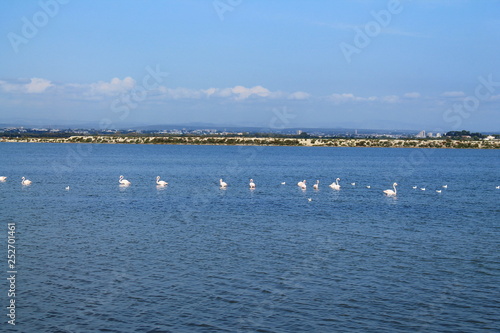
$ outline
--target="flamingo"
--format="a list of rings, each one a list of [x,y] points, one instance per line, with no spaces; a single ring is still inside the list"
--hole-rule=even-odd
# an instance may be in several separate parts
[[[443,191],[441,190],[436,190],[437,193],[441,193]]]
[[[319,188],[319,179],[318,181],[317,179],[316,184],[313,185],[313,188],[316,190],[320,189]]]
[[[365,187],[368,189],[370,189],[372,187],[369,185]]]
[[[383,191],[387,196],[396,196],[397,194],[396,186],[398,185],[397,183],[393,183],[393,190],[388,189]]]
[[[68,186],[64,189],[68,191],[70,190],[70,186]]]
[[[338,182],[340,181],[340,178],[336,178],[336,182],[333,183],[329,185],[332,189],[336,190],[340,190],[340,186],[341,187]]]
[[[444,185],[441,187],[447,189],[448,187],[448,185]]]
[[[124,179],[123,175],[120,175],[119,180],[120,185],[123,186],[128,186],[132,183],[131,182],[125,179]]]
[[[220,187],[222,188],[226,188],[227,187],[227,183],[225,182],[221,179],[220,180]]]
[[[306,189],[306,180],[305,180],[298,182],[297,185],[303,189]]]
[[[417,189],[417,186],[414,186],[411,188],[416,189]]]
[[[250,189],[255,189],[256,187],[255,183],[254,183],[253,179],[250,179],[249,185]]]
[[[168,183],[162,180],[160,180],[160,176],[157,176],[156,179],[156,184],[159,186],[164,186],[168,185]]]
[[[0,176],[0,182],[4,182],[8,179],[7,178],[6,176]]]
[[[32,181],[29,180],[24,177],[22,177],[22,181],[21,184],[25,186],[28,186],[32,184]]]
[[[420,190],[425,191],[427,189],[424,187],[422,188],[420,188]]]
[[[500,186],[496,186],[496,189],[500,189]]]
[[[287,183],[285,182],[281,182],[281,185],[285,185]]]
[[[353,186],[355,186],[357,184],[354,182],[350,184]]]

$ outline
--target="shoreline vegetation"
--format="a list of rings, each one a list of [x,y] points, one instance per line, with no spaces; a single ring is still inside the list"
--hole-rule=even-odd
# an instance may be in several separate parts
[[[474,149],[500,149],[500,140],[467,140],[443,139],[385,138],[296,138],[270,137],[252,137],[230,136],[125,136],[115,135],[111,136],[103,135],[80,135],[82,136],[58,137],[0,137],[0,142],[69,143],[112,144],[158,144],[181,145],[231,145],[254,146],[292,146],[315,147],[383,147],[406,148],[451,148]]]

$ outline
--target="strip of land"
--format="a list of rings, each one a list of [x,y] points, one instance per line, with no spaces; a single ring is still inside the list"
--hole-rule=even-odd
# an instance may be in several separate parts
[[[36,137],[24,138],[0,138],[0,142],[35,142],[58,143],[82,143],[105,144],[159,144],[182,145],[242,145],[265,146],[294,146],[317,147],[385,147],[408,148],[451,148],[486,149],[500,149],[500,140],[463,140],[441,139],[385,139],[363,138],[296,138],[250,137],[186,136],[146,136],[142,137],[132,136],[95,136],[72,136],[65,138]]]

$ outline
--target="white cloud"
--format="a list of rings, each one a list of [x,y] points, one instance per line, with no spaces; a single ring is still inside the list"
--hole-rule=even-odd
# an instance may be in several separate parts
[[[248,98],[253,95],[263,97],[269,97],[272,93],[267,89],[261,86],[256,86],[252,88],[247,88],[243,86],[237,86],[231,89],[231,90],[237,101],[238,100],[243,100]]]
[[[379,98],[375,96],[365,97],[355,96],[354,94],[350,93],[344,93],[340,94],[336,93],[332,93],[328,98],[330,100],[338,104],[342,103],[353,102],[369,102],[381,100]]]
[[[217,92],[217,89],[215,88],[208,88],[210,89],[202,90],[204,94],[208,97],[212,96],[213,94]]]
[[[213,87],[206,89],[195,90],[186,88],[170,88],[163,86],[159,87],[158,91],[160,92],[161,96],[167,99],[190,99],[211,98],[223,98],[238,101],[242,101],[255,98],[268,98],[277,99],[281,98],[286,99],[297,100],[306,99],[310,97],[308,93],[299,91],[292,93],[288,93],[277,91],[272,91],[262,86],[255,86],[250,88],[239,85],[231,88],[215,88]]]
[[[8,92],[21,92],[21,85],[17,84],[12,84],[5,81],[0,80],[0,87],[3,91]]]
[[[443,98],[444,97],[464,97],[465,95],[465,93],[461,91],[449,91],[442,93]]]
[[[44,79],[38,78],[32,78],[30,83],[26,84],[25,87],[27,93],[40,93],[44,91],[53,85],[50,81]]]
[[[9,83],[5,81],[0,81],[0,86],[3,91],[11,93],[30,93],[28,94],[37,93],[41,93],[50,87],[54,85],[49,80],[38,78],[31,78],[29,83],[24,84],[22,83]]]
[[[350,101],[355,101],[356,99],[356,98],[353,94],[349,93],[343,93],[341,94],[335,93],[331,95],[330,94],[329,99],[336,103],[344,103]]]
[[[406,93],[402,96],[404,97],[407,98],[411,98],[413,99],[422,97],[421,96],[421,94],[417,92],[408,92],[410,93]]]
[[[296,91],[298,92],[291,93],[288,97],[288,99],[297,100],[302,100],[310,98],[312,96],[308,93],[300,91]]]
[[[162,95],[164,97],[168,99],[198,99],[208,94],[206,91],[200,90],[196,90],[185,88],[169,88],[162,86],[160,88],[159,86],[159,91]]]
[[[113,78],[110,82],[106,82],[100,81],[96,83],[89,84],[90,94],[93,95],[116,95],[124,93],[134,88],[136,83],[134,79],[130,77],[127,77],[122,80],[118,78]]]
[[[396,103],[400,101],[399,96],[393,95],[388,95],[390,96],[385,96],[381,98],[381,101],[388,103]]]
[[[350,103],[363,102],[371,102],[392,103],[396,103],[400,101],[400,97],[396,95],[381,96],[381,97],[377,96],[373,96],[367,97],[356,96],[351,93],[343,93],[341,94],[335,93],[328,96],[329,100],[337,104],[347,103],[352,102]]]
[[[137,83],[132,77],[126,77],[122,79],[118,78],[114,78],[109,81],[101,81],[90,83],[67,83],[56,86],[48,80],[39,78],[32,78],[28,83],[20,81],[11,82],[0,80],[0,91],[11,93],[38,94],[46,92],[48,88],[53,87],[52,93],[56,93],[63,98],[76,99],[99,100],[108,97],[115,97],[119,95],[129,93],[137,88]],[[298,91],[291,93],[280,91],[272,91],[260,85],[249,87],[239,85],[229,88],[217,88],[213,87],[206,89],[193,89],[180,87],[174,88],[163,86],[154,89],[155,93],[150,95],[152,98],[169,99],[175,100],[184,99],[194,99],[211,98],[226,99],[236,101],[242,101],[254,99],[277,99],[304,100],[310,98],[310,94],[302,91]]]

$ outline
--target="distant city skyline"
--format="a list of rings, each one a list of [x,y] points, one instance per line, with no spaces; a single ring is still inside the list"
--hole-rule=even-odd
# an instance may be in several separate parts
[[[497,61],[500,47],[500,1],[459,0],[455,1],[311,1],[177,1],[123,1],[89,2],[62,0],[21,1],[0,3],[0,102],[0,123],[51,125],[99,124],[100,128],[118,128],[159,124],[209,123],[214,125],[280,128],[338,128],[418,130],[441,132],[466,129],[471,131],[500,132],[500,68]]]

